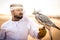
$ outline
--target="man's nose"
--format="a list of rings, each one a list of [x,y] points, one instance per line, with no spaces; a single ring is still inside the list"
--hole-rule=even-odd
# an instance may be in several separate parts
[[[21,13],[18,14],[23,15],[22,11]]]

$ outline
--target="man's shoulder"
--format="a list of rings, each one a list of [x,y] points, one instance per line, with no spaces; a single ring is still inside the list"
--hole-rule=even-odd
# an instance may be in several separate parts
[[[29,17],[25,17],[24,20],[25,21],[27,22],[31,22],[32,21]]]
[[[28,17],[27,17],[23,20],[26,20],[24,21],[31,25],[32,24],[34,24],[34,20],[32,18]]]

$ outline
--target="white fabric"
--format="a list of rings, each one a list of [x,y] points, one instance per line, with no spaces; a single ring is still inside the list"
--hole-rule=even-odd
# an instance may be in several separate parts
[[[19,21],[14,21],[10,20],[6,22],[3,24],[1,29],[4,30],[5,30],[6,34],[7,32],[7,36],[6,40],[27,40],[29,33],[32,37],[36,37],[37,39],[38,30],[36,30],[36,27],[31,23],[33,22],[29,21],[31,20],[26,17],[23,18]],[[1,36],[0,36],[0,40],[2,38],[3,40],[4,36]],[[3,35],[4,35],[4,33],[2,34]],[[1,34],[0,34],[0,35],[1,35]]]
[[[10,10],[13,10],[22,8],[24,7],[17,6],[13,6],[15,7],[10,7]]]

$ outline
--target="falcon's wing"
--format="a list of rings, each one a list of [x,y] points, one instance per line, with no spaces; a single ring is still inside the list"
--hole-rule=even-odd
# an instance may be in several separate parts
[[[48,25],[53,25],[54,24],[47,16],[43,15],[39,15],[38,18],[40,20],[42,20],[40,21]]]

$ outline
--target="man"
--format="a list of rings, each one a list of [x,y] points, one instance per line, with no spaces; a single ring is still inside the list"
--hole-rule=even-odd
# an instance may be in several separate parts
[[[10,6],[11,13],[12,15],[12,19],[4,23],[1,27],[0,39],[7,40],[27,40],[29,33],[32,37],[37,38],[39,37],[37,37],[38,35],[38,30],[36,30],[36,28],[32,23],[29,18],[26,17],[23,12],[23,5],[19,4],[13,4],[11,5]]]

